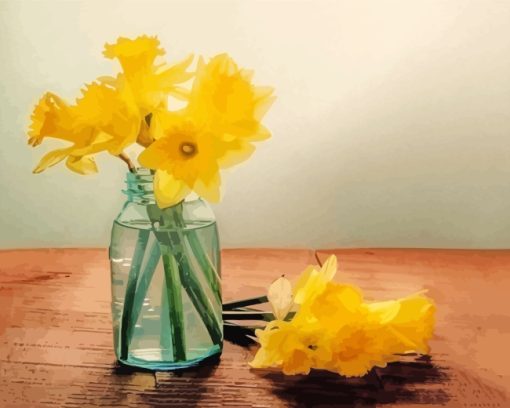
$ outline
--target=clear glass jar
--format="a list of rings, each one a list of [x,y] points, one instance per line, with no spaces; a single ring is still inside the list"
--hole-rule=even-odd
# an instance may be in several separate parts
[[[147,169],[140,169],[135,173],[128,173],[126,179],[127,188],[123,191],[127,196],[127,200],[113,224],[109,254],[111,269],[112,315],[115,353],[120,362],[129,365],[151,369],[168,370],[186,367],[195,364],[208,357],[221,352],[223,336],[219,239],[214,214],[208,205],[201,199],[186,200],[175,206],[160,210],[155,203],[153,191],[153,175]]]

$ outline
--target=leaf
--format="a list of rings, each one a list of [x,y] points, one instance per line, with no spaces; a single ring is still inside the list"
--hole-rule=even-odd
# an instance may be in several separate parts
[[[294,303],[292,293],[292,286],[289,280],[283,276],[273,282],[268,289],[268,293],[267,297],[272,307],[274,316],[279,320],[284,320],[287,315],[290,311]]]

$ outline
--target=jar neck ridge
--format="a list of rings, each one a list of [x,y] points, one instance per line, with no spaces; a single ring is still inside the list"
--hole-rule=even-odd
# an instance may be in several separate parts
[[[146,205],[155,203],[153,183],[154,176],[149,169],[139,168],[134,172],[128,172],[125,179],[126,189],[121,191],[127,196],[128,203],[129,202]]]

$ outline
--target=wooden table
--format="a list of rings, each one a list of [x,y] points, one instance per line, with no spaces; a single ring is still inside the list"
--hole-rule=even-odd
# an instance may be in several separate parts
[[[263,294],[268,284],[282,274],[295,278],[307,264],[323,262],[329,253],[337,253],[341,272],[335,278],[360,285],[371,299],[383,299],[404,295],[426,288],[438,304],[437,328],[430,357],[409,358],[380,369],[361,379],[348,379],[326,372],[313,372],[308,376],[287,377],[271,370],[251,370],[247,364],[256,349],[226,341],[222,359],[200,367],[179,372],[135,372],[117,365],[113,354],[110,316],[109,269],[106,250],[100,249],[0,250],[0,407],[189,407],[270,407],[289,406],[338,407],[413,406],[510,407],[510,251],[410,250],[385,249],[311,250],[223,250],[224,300]]]

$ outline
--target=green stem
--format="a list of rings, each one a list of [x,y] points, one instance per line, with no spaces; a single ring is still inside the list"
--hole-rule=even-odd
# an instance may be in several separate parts
[[[272,312],[254,311],[223,311],[223,320],[256,320],[271,321],[275,319]]]
[[[172,330],[171,332],[172,323],[170,320],[170,314],[168,298],[168,292],[165,284],[162,288],[161,295],[161,307],[160,330],[160,345],[162,350],[167,350],[171,355],[170,360],[175,361],[174,350],[172,346]]]
[[[223,310],[222,316],[224,320],[256,320],[271,321],[276,319],[272,312],[268,312],[255,309],[251,308],[238,308],[233,310]],[[295,316],[296,312],[292,311],[285,316],[284,321],[289,321]]]
[[[195,308],[199,314],[214,344],[218,344],[222,339],[222,333],[220,324],[217,320],[214,312],[214,308],[209,299],[203,292],[202,287],[200,282],[194,273],[187,256],[183,245],[182,245],[184,237],[181,230],[178,228],[165,234],[160,238],[167,242],[168,247],[172,249],[175,255],[178,266],[181,282]]]
[[[174,361],[186,361],[183,306],[181,288],[181,283],[179,277],[179,269],[175,258],[170,248],[166,246],[162,246],[161,251],[165,274],[166,290],[169,308],[169,317],[171,324],[172,342],[174,357]]]
[[[125,294],[120,331],[120,360],[127,360],[129,344],[128,341],[132,336],[132,334],[136,321],[133,321],[131,314],[134,296],[136,292],[136,288],[138,277],[143,260],[150,232],[147,230],[139,230],[138,237],[131,265]]]
[[[151,246],[148,259],[143,270],[142,270],[134,296],[132,310],[132,320],[134,324],[138,321],[149,287],[161,256],[160,248],[156,239]],[[130,345],[132,338],[133,330],[128,330],[127,344]]]
[[[192,269],[186,256],[183,254],[179,260],[179,268],[180,276],[188,295],[198,311],[214,344],[220,343],[223,337],[220,325],[216,318],[213,305],[211,303],[209,298],[203,293],[200,281],[197,278]]]
[[[243,307],[248,306],[265,303],[269,302],[267,296],[258,296],[260,297],[255,297],[236,301],[228,302],[224,304],[223,305],[223,310],[231,310]]]
[[[182,214],[183,208],[182,203],[175,206],[167,208],[163,210],[154,205],[148,206],[147,210],[150,218],[153,224],[153,228],[157,238],[160,243],[163,253],[163,248],[167,248],[172,253],[177,264],[180,281],[187,294],[202,320],[214,344],[220,343],[223,336],[221,325],[214,311],[214,307],[208,297],[203,291],[202,285],[196,276],[191,265],[185,244],[186,240],[184,233],[185,223]],[[156,226],[156,221],[161,225]]]
[[[233,322],[225,321],[224,324],[224,326],[228,327],[232,327],[241,329],[245,329],[250,331],[254,331],[258,329],[263,329],[266,327],[263,325],[254,325],[256,326],[241,325]]]
[[[205,252],[195,230],[187,231],[185,235],[188,240],[191,249],[196,260],[198,261],[200,268],[203,272],[207,280],[211,286],[213,292],[219,304],[222,302],[221,297],[221,281],[216,269],[211,261]]]

